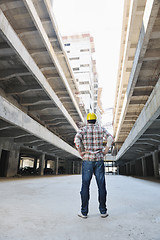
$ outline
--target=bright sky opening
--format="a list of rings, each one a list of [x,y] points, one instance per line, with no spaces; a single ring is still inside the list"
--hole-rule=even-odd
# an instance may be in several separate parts
[[[112,109],[114,106],[115,89],[117,78],[118,64],[119,60],[120,46],[123,14],[124,0],[115,1],[105,0],[83,0],[79,1],[71,0],[54,0],[53,5],[53,9],[56,19],[61,35],[69,35],[80,34],[85,32],[89,32],[94,38],[95,44],[95,57],[97,64],[97,71],[98,75],[99,87],[103,87],[102,95],[101,99],[103,108],[105,112],[103,115],[102,122],[108,129],[112,119]]]

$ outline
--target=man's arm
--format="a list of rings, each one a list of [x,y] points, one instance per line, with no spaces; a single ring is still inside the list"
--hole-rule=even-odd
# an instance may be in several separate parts
[[[104,156],[108,153],[110,146],[109,148],[106,144],[105,150],[102,152]]]
[[[103,155],[106,155],[111,147],[112,147],[112,145],[114,142],[113,136],[110,134],[109,134],[107,130],[105,130],[107,134],[107,144],[104,151],[103,150]],[[109,136],[108,137],[108,135],[109,135]]]
[[[79,131],[76,135],[74,141],[76,147],[81,157],[83,158],[83,157],[86,152],[83,152],[83,148],[82,137],[81,131]]]

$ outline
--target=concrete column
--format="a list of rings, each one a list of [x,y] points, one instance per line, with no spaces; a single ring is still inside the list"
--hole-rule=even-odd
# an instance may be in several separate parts
[[[130,168],[130,163],[128,163],[128,168],[127,172],[128,170],[128,175],[132,174],[131,173]]]
[[[112,176],[114,173],[113,171],[114,167],[114,162],[112,160]]]
[[[81,163],[79,161],[78,164],[78,172],[76,173],[80,174],[80,167]]]
[[[39,175],[42,175],[40,176],[44,175],[45,159],[45,154],[44,153],[40,156],[39,167]]]
[[[58,175],[58,171],[59,163],[59,157],[56,157],[56,175]]]
[[[155,177],[159,177],[159,164],[158,155],[158,151],[156,151],[152,153],[153,160],[154,174]]]
[[[117,166],[117,175],[121,174],[120,173],[119,166]]]
[[[8,165],[6,175],[6,177],[11,177],[16,175],[17,173],[18,168],[19,164],[19,149],[13,149],[15,150],[11,150],[9,156]]]
[[[45,168],[47,168],[48,159],[47,161],[46,159],[45,164]]]
[[[0,144],[0,158],[1,158],[2,146]]]
[[[129,175],[129,164],[128,163],[124,164],[126,165],[126,175]]]
[[[37,157],[35,157],[34,160],[34,169],[38,168],[37,167]]]
[[[136,160],[135,163],[135,170],[136,176],[143,176],[142,164],[141,160]]]
[[[18,160],[19,158],[18,162],[17,173],[19,171],[20,167],[21,159],[21,155],[19,150],[19,156]]]
[[[144,177],[148,176],[147,175],[147,173],[146,162],[145,157],[142,157],[142,161],[141,159],[142,163],[142,172]]]
[[[135,176],[136,175],[135,166],[135,161],[133,161],[132,160],[130,169],[131,171],[131,175]]]
[[[80,174],[82,174],[82,160],[80,163]]]
[[[75,171],[75,162],[73,161],[72,165],[73,163],[73,170],[72,172],[74,175]]]

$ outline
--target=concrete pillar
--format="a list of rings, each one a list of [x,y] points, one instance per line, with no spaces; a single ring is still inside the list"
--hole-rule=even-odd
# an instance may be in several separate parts
[[[148,176],[147,175],[146,161],[145,157],[142,157],[142,161],[141,159],[142,163],[142,172],[144,177]]]
[[[0,144],[0,158],[1,158],[2,146]]]
[[[142,164],[141,160],[136,160],[135,163],[135,172],[136,176],[143,176]]]
[[[154,171],[153,158],[152,154],[150,155],[145,157],[146,161],[146,164],[147,176],[152,176],[150,177],[154,176]]]
[[[128,177],[129,173],[129,163],[124,164],[126,165],[126,174]]]
[[[75,174],[75,162],[73,160],[73,164],[72,162],[73,166],[73,168],[72,173]]]
[[[81,164],[82,163],[78,162],[78,172],[76,173],[80,174],[80,170]]]
[[[37,167],[37,157],[35,157],[34,160],[34,166],[33,166],[35,170]]]
[[[114,167],[114,162],[112,160],[112,176],[114,173],[113,171]]]
[[[17,174],[19,163],[19,149],[14,149],[16,150],[11,150],[9,156],[8,166],[6,176],[7,177],[15,176]]]
[[[58,171],[59,163],[59,157],[56,157],[56,163],[55,161],[56,165],[55,163],[56,167],[56,175],[58,175]]]
[[[40,156],[39,167],[39,175],[42,175],[40,176],[44,175],[45,159],[45,154],[44,153]]]
[[[130,167],[131,169],[130,164],[131,163],[128,163],[128,167],[127,172],[128,170],[128,175],[130,175],[131,174]]]
[[[20,163],[21,165],[21,155],[19,150],[19,158],[18,163],[17,172],[18,172],[21,166]]]
[[[120,170],[118,165],[117,167],[117,175],[121,174],[120,173]]]
[[[82,162],[81,160],[80,167],[80,174],[82,174]]]
[[[132,160],[130,169],[131,171],[131,175],[135,176],[136,175],[135,166],[135,161],[133,161]]]
[[[45,168],[47,168],[48,159],[47,161],[46,159],[45,164]]]
[[[158,155],[158,151],[156,151],[152,153],[153,160],[154,174],[155,177],[159,177],[159,164]]]

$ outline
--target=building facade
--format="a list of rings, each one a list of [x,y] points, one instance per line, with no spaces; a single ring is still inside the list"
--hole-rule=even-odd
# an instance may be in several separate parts
[[[94,40],[92,36],[89,33],[85,34],[68,36],[64,36],[63,38],[64,44],[70,63],[72,69],[79,89],[78,93],[82,106],[83,104],[86,110],[86,114],[90,112],[94,112],[97,113],[98,90],[98,77],[96,69],[96,61],[94,58],[95,47],[94,46]]]

